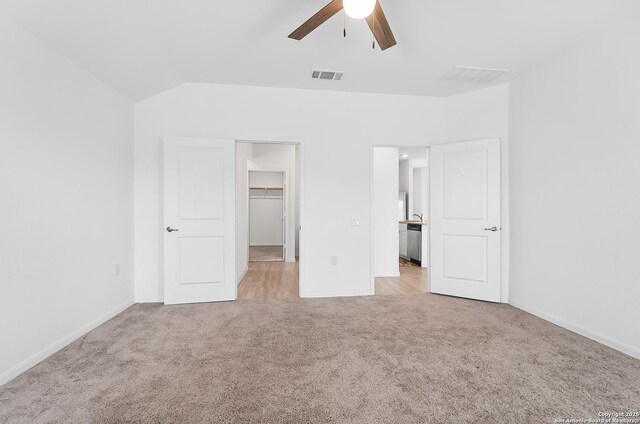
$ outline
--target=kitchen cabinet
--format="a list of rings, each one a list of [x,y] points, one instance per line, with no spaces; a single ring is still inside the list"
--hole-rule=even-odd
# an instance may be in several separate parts
[[[399,224],[399,255],[404,258],[408,260],[408,239],[407,224]]]

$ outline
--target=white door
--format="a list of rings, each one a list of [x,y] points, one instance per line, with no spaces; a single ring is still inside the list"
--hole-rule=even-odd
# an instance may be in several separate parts
[[[287,206],[288,202],[287,185],[286,173],[282,173],[283,188],[282,195],[282,256],[284,262],[288,258],[286,257],[287,237],[286,238],[287,218]]]
[[[236,300],[235,267],[235,140],[226,140],[180,137],[166,137],[164,143],[164,303],[171,304]]]
[[[500,156],[500,139],[489,139],[432,146],[430,150],[430,176],[431,186],[430,219],[431,235],[430,292],[496,302],[500,301]]]

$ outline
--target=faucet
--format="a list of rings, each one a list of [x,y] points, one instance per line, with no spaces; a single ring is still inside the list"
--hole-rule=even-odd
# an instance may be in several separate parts
[[[412,217],[414,216],[419,218],[420,222],[423,222],[423,214],[413,214]]]

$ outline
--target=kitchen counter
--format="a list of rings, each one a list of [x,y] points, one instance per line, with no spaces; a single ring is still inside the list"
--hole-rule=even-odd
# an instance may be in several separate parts
[[[427,221],[411,220],[403,220],[398,222],[400,223],[398,224],[419,224],[424,226],[428,225],[428,223]]]

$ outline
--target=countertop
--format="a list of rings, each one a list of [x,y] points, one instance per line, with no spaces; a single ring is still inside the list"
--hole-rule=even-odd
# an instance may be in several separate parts
[[[427,221],[411,220],[403,220],[398,222],[400,223],[398,224],[419,224],[424,226],[428,225],[428,223]]]

